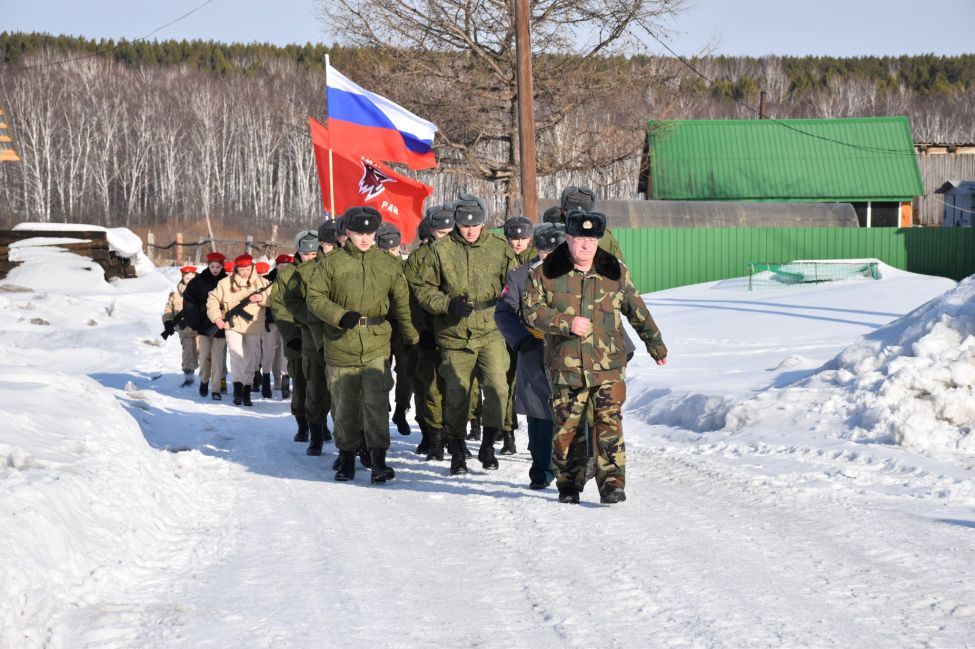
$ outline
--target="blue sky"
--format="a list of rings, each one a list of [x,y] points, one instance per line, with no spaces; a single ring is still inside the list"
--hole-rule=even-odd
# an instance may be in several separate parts
[[[716,38],[715,53],[732,55],[803,54],[846,56],[856,55],[931,53],[949,55],[975,52],[975,0],[928,0],[922,3],[909,0],[817,0],[813,2],[754,0],[696,0],[695,5],[669,26],[674,30],[670,41],[676,52],[692,56]],[[134,39],[144,35],[201,4],[204,0],[172,0],[168,2],[137,2],[130,0],[0,0],[0,31],[42,31],[57,34]],[[216,0],[187,18],[158,32],[153,38],[197,38],[241,42],[266,41],[278,44],[312,41],[331,41],[312,14],[312,0]],[[661,47],[651,43],[651,51],[664,53]]]

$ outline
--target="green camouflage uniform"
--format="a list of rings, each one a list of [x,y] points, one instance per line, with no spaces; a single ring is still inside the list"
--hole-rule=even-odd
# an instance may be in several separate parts
[[[625,396],[625,337],[621,316],[628,319],[654,359],[666,358],[667,351],[653,318],[634,286],[626,266],[602,250],[597,251],[591,271],[583,272],[575,269],[565,243],[531,271],[524,299],[524,316],[527,323],[545,333],[545,365],[552,389],[555,433],[553,456],[558,486],[580,489],[584,487],[587,455],[583,427],[586,408],[592,408],[597,484],[600,492],[625,485],[625,454],[621,411]],[[576,315],[592,320],[591,332],[583,338],[570,332],[572,320]]]
[[[408,290],[401,265],[395,258],[375,247],[362,252],[349,240],[345,247],[330,254],[316,266],[308,282],[307,303],[309,311],[324,323],[325,361],[329,387],[334,397],[335,444],[340,451],[356,451],[360,443],[360,429],[364,432],[368,449],[388,449],[390,443],[387,362],[390,352],[391,325],[387,316],[397,321],[404,345],[417,343],[417,334],[410,320]],[[359,312],[362,318],[375,319],[375,323],[363,323],[344,330],[338,322],[349,311]]]
[[[415,384],[417,396],[416,401],[419,421],[428,429],[443,429],[443,386],[438,370],[441,360],[439,347],[427,345],[417,345],[415,353]],[[420,272],[425,266],[430,255],[431,243],[423,243],[410,254],[404,267],[404,274],[410,287],[410,298],[412,321],[421,338],[428,340],[435,338],[433,316],[422,308],[416,299],[415,288],[420,282]]]
[[[308,282],[314,271],[329,254],[319,249],[314,260],[301,263],[290,279],[285,290],[284,303],[296,323],[300,325],[302,338],[301,365],[305,380],[305,403],[306,417],[309,424],[324,425],[332,405],[331,395],[325,379],[326,366],[324,355],[324,345],[321,320],[309,311],[306,301]]]
[[[277,276],[271,291],[269,306],[272,310],[284,348],[284,352],[288,368],[288,373],[292,380],[291,393],[291,411],[294,416],[304,419],[306,415],[306,405],[305,401],[306,385],[302,364],[302,353],[287,346],[289,343],[302,338],[301,328],[285,305],[284,299],[288,284],[296,273],[297,269],[297,264],[285,264],[278,267]]]
[[[504,341],[494,322],[495,307],[509,270],[515,266],[514,253],[503,239],[484,228],[476,242],[468,243],[456,229],[430,247],[429,258],[419,271],[419,280],[414,288],[417,301],[433,318],[434,329],[442,357],[440,370],[445,388],[445,426],[447,439],[464,440],[471,404],[472,378],[476,375],[483,394],[483,408],[482,419],[484,427],[501,430],[508,396],[506,373],[509,360]],[[448,314],[448,305],[452,297],[462,297],[476,308],[467,318]]]

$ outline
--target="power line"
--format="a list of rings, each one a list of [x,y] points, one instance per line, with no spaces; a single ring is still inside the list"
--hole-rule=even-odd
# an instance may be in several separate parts
[[[98,57],[101,53],[93,53],[61,60],[24,66],[3,66],[0,71],[22,71],[47,67]],[[156,28],[145,35],[126,43],[135,43],[144,41],[158,32],[184,19],[200,10],[216,0],[206,0],[206,1],[180,16]],[[113,46],[112,50],[116,49],[122,45],[122,42]]]
[[[805,131],[780,120],[762,115],[760,111],[740,100],[732,97],[735,103],[762,118],[802,135],[824,141],[848,147],[873,153],[880,153],[888,155],[905,155],[916,156],[915,151],[908,152],[889,148],[860,145],[835,139]],[[647,33],[673,56],[694,73],[709,83],[713,85],[714,81],[695,67],[684,57],[672,49],[665,41],[649,31]]]

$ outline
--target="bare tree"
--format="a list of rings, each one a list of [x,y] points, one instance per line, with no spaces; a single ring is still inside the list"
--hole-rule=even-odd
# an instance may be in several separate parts
[[[366,84],[434,121],[439,126],[440,158],[444,170],[499,184],[508,201],[506,213],[518,191],[517,101],[515,63],[514,0],[317,0],[317,14],[329,33],[342,42],[367,48],[395,49],[400,53],[383,79],[373,75]],[[607,91],[612,87],[636,88],[639,97],[647,80],[646,71],[636,64],[627,70],[627,80],[614,74],[605,57],[625,51],[640,52],[646,33],[661,34],[663,21],[681,12],[685,0],[530,0],[537,134],[540,142],[538,166],[540,174],[607,166],[639,149],[641,140],[633,112],[621,121],[619,112],[604,120],[606,114],[615,112]],[[552,144],[565,142],[567,138],[572,142],[565,150]],[[348,70],[354,78],[364,70]]]

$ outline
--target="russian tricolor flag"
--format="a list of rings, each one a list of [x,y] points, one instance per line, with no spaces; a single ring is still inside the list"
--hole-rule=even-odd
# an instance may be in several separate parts
[[[432,148],[436,126],[387,99],[362,88],[328,65],[326,72],[328,111],[328,124],[332,149],[385,161],[405,164],[414,170],[435,167],[437,163]]]

